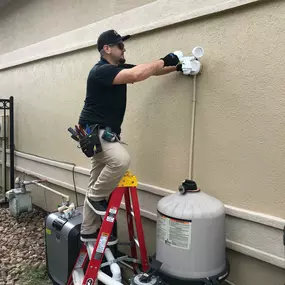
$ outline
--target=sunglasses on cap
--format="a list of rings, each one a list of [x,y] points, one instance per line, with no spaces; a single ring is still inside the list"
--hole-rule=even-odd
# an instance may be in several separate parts
[[[120,42],[116,44],[111,44],[109,45],[110,47],[117,46],[120,50],[124,50],[125,47],[123,42]]]

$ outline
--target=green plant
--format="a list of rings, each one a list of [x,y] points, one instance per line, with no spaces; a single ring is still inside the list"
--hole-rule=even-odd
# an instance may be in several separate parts
[[[41,267],[37,268],[33,267],[28,267],[23,273],[23,285],[48,285],[52,284],[50,280],[49,279],[48,274],[45,267]]]

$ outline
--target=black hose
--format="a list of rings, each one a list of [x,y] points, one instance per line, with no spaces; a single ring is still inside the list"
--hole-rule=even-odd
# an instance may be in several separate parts
[[[78,202],[78,198],[76,186],[75,181],[75,166],[76,166],[74,163],[72,172],[73,174],[73,181],[75,193],[76,201],[76,207],[78,207],[79,203]]]

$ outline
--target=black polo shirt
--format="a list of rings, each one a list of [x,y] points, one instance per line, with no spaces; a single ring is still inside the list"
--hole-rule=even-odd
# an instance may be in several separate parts
[[[127,88],[126,84],[114,85],[112,83],[117,74],[124,68],[131,68],[135,66],[131,64],[125,64],[118,66],[113,65],[108,63],[105,59],[102,58],[91,70],[88,76],[87,83],[86,96],[84,106],[79,118],[79,124],[84,127],[87,125],[97,124],[110,127],[115,133],[120,134],[121,132],[121,125],[124,119],[127,97]]]

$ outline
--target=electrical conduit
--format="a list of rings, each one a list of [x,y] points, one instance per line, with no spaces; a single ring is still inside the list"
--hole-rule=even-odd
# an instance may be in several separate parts
[[[34,184],[41,187],[54,193],[60,196],[65,198],[67,201],[68,203],[70,199],[69,196],[55,190],[49,187],[37,182],[32,183]]]
[[[196,110],[196,74],[193,79],[193,88],[192,107],[192,115],[191,126],[190,145],[189,164],[189,179],[192,180],[193,178],[193,163],[194,145],[195,127],[195,120],[196,114],[195,116]]]

